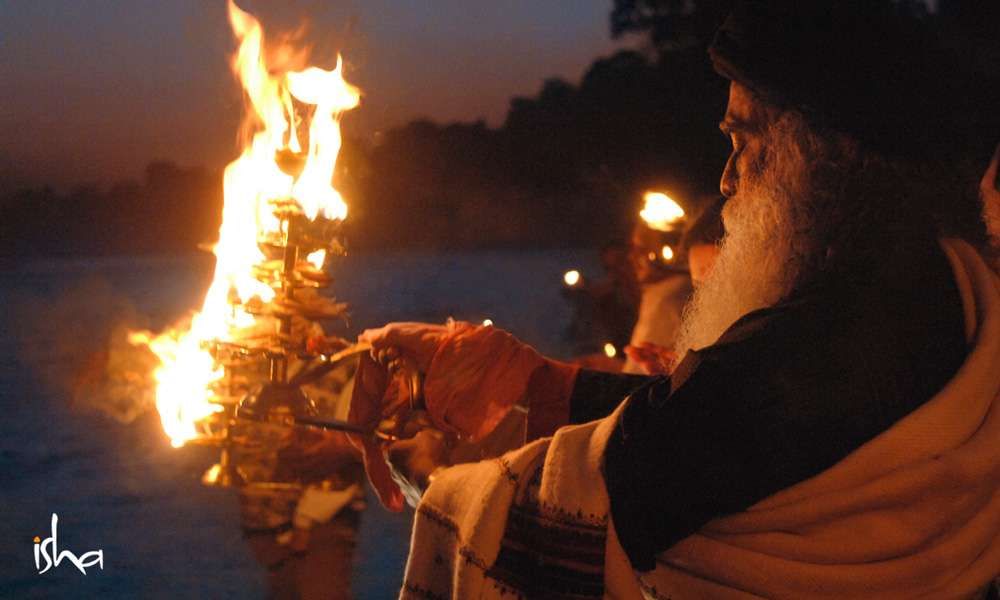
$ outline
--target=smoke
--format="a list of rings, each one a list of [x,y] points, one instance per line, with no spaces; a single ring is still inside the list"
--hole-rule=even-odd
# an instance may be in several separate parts
[[[131,422],[155,406],[153,371],[157,363],[155,356],[146,348],[132,345],[128,340],[128,330],[142,328],[146,320],[125,297],[117,293],[108,281],[92,277],[66,289],[44,294],[27,294],[16,300],[12,311],[14,332],[18,342],[18,357],[23,365],[29,368],[46,391],[74,408],[101,412],[123,423]]]

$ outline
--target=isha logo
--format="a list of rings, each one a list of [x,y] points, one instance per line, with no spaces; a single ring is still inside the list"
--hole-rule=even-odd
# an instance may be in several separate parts
[[[43,541],[39,536],[34,536],[34,556],[36,567],[42,575],[54,566],[58,567],[63,560],[69,560],[82,574],[86,575],[86,568],[96,565],[103,571],[103,550],[88,551],[79,557],[68,550],[58,551],[57,544],[57,531],[58,515],[53,512],[51,525],[52,535]],[[41,564],[44,559],[45,565],[44,569]]]

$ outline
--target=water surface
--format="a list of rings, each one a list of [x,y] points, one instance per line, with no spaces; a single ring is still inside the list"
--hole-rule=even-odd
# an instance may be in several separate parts
[[[57,382],[74,363],[97,346],[109,327],[124,316],[153,328],[163,327],[199,304],[210,277],[211,262],[203,257],[30,261],[0,273],[0,447],[0,598],[264,598],[266,577],[241,539],[237,501],[232,491],[202,487],[198,477],[217,457],[211,448],[170,448],[151,413],[127,425],[91,411],[73,409]],[[570,321],[569,308],[559,294],[562,273],[570,267],[596,274],[597,258],[592,252],[566,250],[439,254],[358,255],[337,259],[333,294],[353,307],[350,322],[341,326],[344,336],[393,320],[442,321],[449,316],[476,322],[487,317],[552,356],[566,356],[570,349],[562,334]],[[360,548],[355,559],[354,591],[357,598],[395,598],[405,560],[411,514],[391,515],[371,501],[363,519]],[[89,569],[86,577],[66,562],[40,576],[35,569],[32,538],[49,536],[51,513],[60,515],[58,545],[78,553],[99,549],[104,551],[104,570]]]

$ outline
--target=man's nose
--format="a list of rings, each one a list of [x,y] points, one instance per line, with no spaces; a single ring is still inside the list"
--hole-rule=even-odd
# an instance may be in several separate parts
[[[737,190],[738,177],[737,170],[735,166],[735,156],[731,155],[728,160],[721,177],[720,182],[720,191],[724,197],[728,198],[735,194]]]

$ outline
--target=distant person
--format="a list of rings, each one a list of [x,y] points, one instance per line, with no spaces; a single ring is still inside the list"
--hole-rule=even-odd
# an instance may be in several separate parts
[[[708,276],[719,252],[719,246],[724,232],[721,213],[726,199],[718,198],[708,201],[688,224],[680,241],[681,255],[685,256],[692,286],[696,289]],[[625,372],[653,374],[669,374],[675,365],[677,356],[673,346],[676,340],[676,333],[663,343],[642,339],[640,335],[634,335],[631,344],[624,349],[629,361]],[[664,317],[659,313],[640,312],[640,318],[635,330],[640,332],[640,325],[646,321]],[[667,314],[668,320],[673,318],[672,308]]]
[[[600,258],[605,276],[594,283],[582,278],[579,283],[565,286],[562,294],[570,302],[572,309],[571,323],[568,332],[576,362],[587,367],[605,371],[620,372],[624,361],[617,355],[628,342],[636,319],[640,291],[630,259],[629,246],[622,240],[615,240],[601,247]],[[614,352],[607,351],[608,343]]]
[[[641,293],[638,316],[629,341],[629,348],[655,347],[672,348],[680,330],[682,312],[692,293],[691,279],[684,263],[684,252],[677,233],[657,231],[641,221],[634,226],[631,238],[630,258]],[[622,372],[636,374],[646,374],[646,369],[626,347],[626,360]]]

